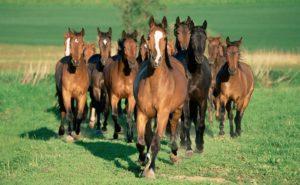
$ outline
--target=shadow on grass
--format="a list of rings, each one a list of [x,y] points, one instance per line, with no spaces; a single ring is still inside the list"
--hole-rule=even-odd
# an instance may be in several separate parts
[[[26,132],[25,132],[21,134],[20,135],[21,138],[27,138],[35,140],[48,140],[54,137],[56,137],[57,134],[52,130],[49,129],[45,127],[43,127],[32,131]]]
[[[134,173],[136,177],[139,177],[140,171],[140,166],[130,159],[129,157],[137,152],[136,148],[132,146],[123,144],[106,141],[91,142],[83,141],[78,141],[74,143],[76,144],[83,147],[87,150],[91,152],[94,156],[99,157],[105,160],[109,161],[113,161],[116,167],[119,168],[130,171],[130,172]],[[120,161],[126,161],[128,164],[128,166],[123,165]]]

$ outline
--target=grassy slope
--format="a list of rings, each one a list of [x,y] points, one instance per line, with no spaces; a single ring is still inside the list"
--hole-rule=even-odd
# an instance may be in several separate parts
[[[123,139],[116,141],[111,141],[112,135],[111,131],[105,135],[105,139],[100,139],[94,136],[88,129],[84,129],[85,139],[76,143],[68,144],[55,137],[59,122],[55,113],[54,83],[52,78],[42,81],[38,86],[24,85],[17,83],[19,79],[16,75],[1,73],[0,85],[0,184],[11,184],[20,183],[25,184],[42,183],[51,184],[56,183],[89,184],[102,183],[119,184],[123,183],[133,184],[140,181],[150,183],[142,179],[137,178],[139,171],[139,167],[136,162],[137,152],[134,144],[126,144]],[[158,178],[156,182],[167,184],[188,183],[188,181],[180,181],[168,179],[175,176],[197,176],[212,177],[205,181],[216,183],[216,178],[221,178],[234,183],[245,182],[275,184],[294,184],[299,182],[299,160],[300,145],[299,141],[300,125],[299,106],[296,100],[300,98],[299,94],[300,88],[299,81],[292,86],[282,85],[270,89],[258,88],[254,91],[253,99],[245,114],[242,127],[244,132],[242,137],[237,139],[230,139],[228,135],[228,124],[226,124],[226,135],[223,139],[217,136],[218,130],[217,122],[212,126],[208,126],[207,133],[205,137],[205,152],[201,155],[196,154],[190,159],[185,159],[178,165],[170,165],[168,155],[169,149],[167,140],[163,141],[162,149],[158,157]],[[180,149],[180,156],[184,155],[184,151]]]
[[[244,35],[245,47],[251,49],[265,49],[294,50],[299,51],[299,39],[298,32],[300,29],[300,19],[295,18],[299,16],[300,8],[299,3],[294,2],[282,3],[266,2],[261,4],[257,3],[236,4],[224,2],[220,4],[212,3],[197,3],[194,1],[189,3],[169,4],[167,12],[163,13],[167,15],[169,19],[169,23],[173,23],[177,15],[184,17],[188,15],[192,16],[197,24],[201,24],[204,19],[208,19],[209,29],[215,34],[220,32],[224,36],[230,35],[235,39]],[[1,4],[0,9],[1,14],[0,23],[1,30],[0,37],[0,43],[20,44],[53,45],[62,45],[62,35],[68,26],[75,28],[83,26],[87,29],[87,40],[96,40],[96,26],[106,29],[110,26],[113,28],[113,38],[118,39],[122,28],[120,16],[118,10],[108,3],[102,3],[92,6],[87,4],[78,6],[64,5],[57,5],[53,4],[49,5],[25,5],[21,4]]]

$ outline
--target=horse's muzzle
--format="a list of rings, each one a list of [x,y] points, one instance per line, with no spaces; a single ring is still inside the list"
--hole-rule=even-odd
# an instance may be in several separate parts
[[[230,75],[234,75],[236,73],[236,69],[234,69],[228,68],[228,71]]]
[[[80,62],[81,61],[72,59],[72,63],[74,67],[78,67],[80,64]]]

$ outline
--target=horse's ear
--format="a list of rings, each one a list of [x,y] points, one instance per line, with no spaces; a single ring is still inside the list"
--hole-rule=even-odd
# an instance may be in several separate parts
[[[180,24],[180,20],[179,16],[177,16],[175,25],[176,27]]]
[[[168,26],[167,21],[167,19],[165,15],[162,20],[162,25],[165,30],[166,30]]]
[[[135,40],[137,39],[138,34],[137,30],[134,30],[133,34],[132,35]]]
[[[201,27],[205,30],[206,30],[207,26],[207,21],[205,19]]]
[[[193,21],[190,17],[189,15],[186,21],[186,23],[189,27],[191,31],[192,30],[194,26],[194,22]]]
[[[112,28],[110,26],[108,30],[109,37],[113,36],[112,35]]]
[[[237,42],[238,47],[241,45],[243,37],[241,37]]]
[[[101,32],[99,27],[97,27],[97,30],[98,36],[101,36]]]
[[[126,33],[124,29],[122,32],[122,39],[125,39],[126,35]]]
[[[83,37],[85,35],[85,31],[83,27],[81,31],[82,32],[80,32]]]
[[[227,35],[226,41],[226,45],[229,46],[231,43],[230,39]]]
[[[154,17],[152,15],[149,20],[149,27],[151,28],[155,26],[155,24]]]

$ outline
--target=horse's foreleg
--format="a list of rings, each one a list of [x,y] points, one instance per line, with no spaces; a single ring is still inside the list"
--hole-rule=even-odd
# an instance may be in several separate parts
[[[225,134],[224,129],[224,125],[226,113],[225,106],[227,104],[227,100],[226,102],[225,97],[221,96],[219,100],[220,100],[220,123],[219,127],[220,131],[219,130],[219,135],[223,135]]]
[[[107,131],[107,122],[109,115],[109,100],[108,95],[106,91],[102,91],[103,93],[101,94],[103,94],[101,98],[101,101],[103,105],[104,109],[104,123],[103,121],[102,131]]]
[[[146,115],[138,109],[137,112],[137,142],[136,146],[139,153],[139,161],[142,163],[144,163],[146,157],[144,153],[145,145],[145,129],[148,119]]]
[[[199,153],[203,152],[204,144],[204,140],[205,122],[205,115],[207,107],[207,102],[205,98],[201,103],[200,101],[200,107],[199,113],[200,117],[200,121],[195,124],[196,138],[195,137],[196,147]]]
[[[93,93],[93,89],[91,88],[90,89],[89,88],[91,101],[90,106],[90,117],[89,126],[90,128],[94,128],[94,126],[96,118],[95,109],[96,111],[95,107],[96,107],[95,103],[95,99]]]
[[[232,106],[231,108],[232,101],[228,101],[226,105],[226,109],[228,116],[230,128],[230,133],[231,137],[234,137],[235,135],[233,128],[233,119]]]
[[[165,112],[160,111],[157,115],[157,124],[156,133],[153,137],[151,144],[151,156],[148,152],[147,157],[147,159],[148,163],[147,163],[143,173],[145,177],[154,178],[155,178],[155,173],[154,175],[155,167],[155,161],[158,153],[160,149],[160,141],[164,134],[168,120],[169,116],[169,112],[165,111]]]
[[[86,103],[86,94],[85,94],[81,95],[81,96],[77,98],[77,110],[76,121],[76,125],[75,132],[78,137],[80,133],[80,125],[83,119],[83,116]]]
[[[128,98],[127,111],[127,142],[132,142],[133,136],[133,126],[134,128],[133,114],[135,106],[135,100],[133,96],[132,96]]]
[[[236,113],[235,119],[234,119],[236,127],[236,135],[239,136],[241,135],[241,123],[244,111],[242,110],[237,110]]]
[[[72,130],[71,127],[72,122],[73,124],[74,117],[73,115],[71,103],[72,99],[70,93],[66,91],[63,91],[63,98],[64,106],[66,110],[66,116],[64,120],[63,121],[64,123],[68,123],[68,135],[71,135]]]
[[[176,142],[177,130],[178,122],[182,114],[182,108],[179,108],[174,111],[172,119],[170,123],[171,127],[171,139],[170,137],[171,143],[171,151],[172,153],[171,158],[172,162],[177,162],[178,159],[177,154],[178,146]]]
[[[57,92],[59,108],[61,115],[61,122],[58,133],[61,137],[62,134],[63,136],[65,132],[64,123],[66,115],[66,111],[63,101],[62,93],[57,90],[59,92]]]
[[[120,99],[116,96],[112,94],[111,97],[111,101],[110,99],[112,110],[112,118],[114,122],[114,132],[113,137],[114,139],[118,139],[118,134],[121,130],[121,128],[119,124],[118,123],[118,103]]]

